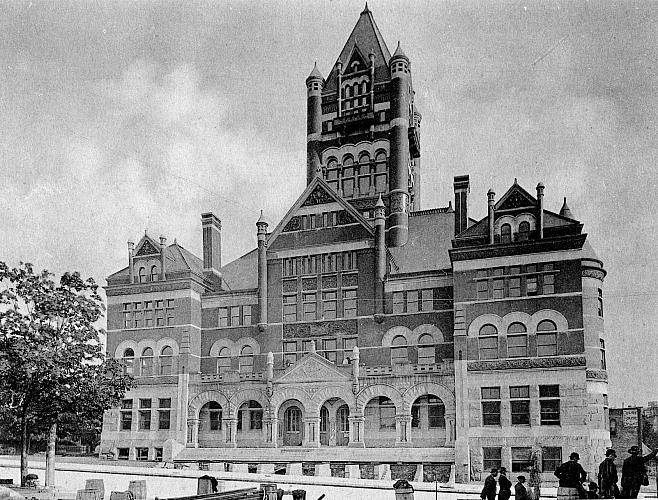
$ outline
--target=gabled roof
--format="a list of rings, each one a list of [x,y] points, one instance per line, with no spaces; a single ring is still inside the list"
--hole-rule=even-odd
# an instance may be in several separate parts
[[[274,379],[275,383],[297,383],[320,382],[344,382],[352,378],[345,371],[338,368],[332,363],[315,352],[310,352],[298,362],[287,368],[285,372]]]
[[[494,207],[496,211],[522,208],[529,207],[536,207],[537,203],[536,198],[531,195],[517,183],[516,178],[514,183],[495,205]]]
[[[228,291],[237,290],[253,289],[258,287],[258,253],[256,248],[233,261],[221,267],[220,271],[222,276],[222,287]]]
[[[268,246],[272,246],[277,237],[280,235],[286,225],[302,206],[306,204],[320,204],[332,202],[336,202],[342,206],[345,210],[353,216],[368,233],[374,237],[374,229],[366,219],[349,203],[337,194],[320,176],[316,176],[306,188],[301,195],[279,223],[275,229],[268,237]]]
[[[181,246],[175,241],[174,243],[165,248],[165,267],[166,273],[191,272],[203,277],[203,261],[199,258]],[[113,279],[128,278],[130,270],[126,267],[121,270],[110,275],[107,279],[108,281]],[[153,239],[145,235],[136,247],[137,249],[144,248],[144,242],[148,241],[150,246],[154,243]]]
[[[146,233],[142,237],[138,243],[135,248],[134,254],[136,257],[159,254],[160,252],[160,246],[158,242]]]
[[[369,54],[373,53],[375,57],[375,81],[389,80],[390,76],[388,65],[391,55],[375,22],[371,12],[366,5],[342,50],[338,59],[345,65],[347,65],[355,47],[358,47],[360,53],[364,55],[367,61]],[[325,90],[335,91],[337,87],[337,74],[336,65],[334,64],[325,84]]]
[[[448,251],[451,247],[451,241],[454,231],[454,211],[440,210],[425,210],[421,212],[411,213],[409,217],[409,237],[405,246],[388,248],[398,268],[394,274],[420,272],[450,268],[451,264]]]

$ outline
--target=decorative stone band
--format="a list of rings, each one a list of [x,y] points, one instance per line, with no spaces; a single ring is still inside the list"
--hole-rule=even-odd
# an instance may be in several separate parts
[[[358,333],[357,324],[356,320],[343,320],[339,321],[332,321],[322,322],[304,323],[284,324],[283,329],[283,338],[310,338],[328,336],[335,336],[339,333],[349,335],[354,335]]]
[[[586,379],[607,381],[608,379],[608,375],[606,371],[597,369],[595,370],[586,370]]]
[[[591,268],[583,268],[582,271],[582,277],[586,277],[598,279],[598,280],[603,281],[605,277],[606,274],[604,270]]]
[[[467,371],[481,371],[498,370],[521,369],[543,368],[566,367],[586,366],[586,360],[584,356],[571,356],[569,357],[555,357],[535,358],[513,359],[488,360],[484,361],[473,361],[468,363]]]
[[[408,213],[408,194],[404,192],[398,191],[396,192],[392,192],[389,197],[390,201],[390,214],[399,213]]]

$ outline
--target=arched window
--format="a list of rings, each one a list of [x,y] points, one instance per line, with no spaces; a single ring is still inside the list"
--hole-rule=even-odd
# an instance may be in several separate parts
[[[219,350],[217,361],[217,373],[220,374],[224,373],[229,370],[230,370],[231,366],[231,355],[229,347],[224,347]]]
[[[238,414],[237,431],[252,430],[261,430],[262,426],[263,408],[259,402],[251,400],[243,403],[238,410]]]
[[[169,346],[165,346],[162,350],[160,355],[159,364],[159,375],[168,375],[172,374],[173,358],[173,349]]]
[[[342,175],[343,179],[342,183],[343,195],[346,197],[352,197],[354,194],[355,182],[354,178],[355,174],[354,161],[351,155],[348,155],[343,158],[343,166]]]
[[[430,334],[424,334],[419,337],[418,344],[418,364],[435,364],[435,353],[434,340]]]
[[[325,433],[329,432],[329,412],[326,406],[323,405],[320,410],[320,431],[321,433]],[[328,445],[328,439],[327,441],[326,445],[327,443]]]
[[[386,154],[383,150],[376,153],[375,160],[375,174],[374,178],[375,190],[376,193],[382,193],[386,192],[387,188],[386,163]]]
[[[124,368],[124,372],[131,375],[134,373],[134,361],[135,355],[133,349],[127,347],[123,353],[122,361]]]
[[[537,326],[537,356],[552,356],[557,355],[557,328],[555,323],[549,320],[542,320]]]
[[[345,87],[345,98],[349,98],[351,97],[351,93],[352,89],[349,85]]]
[[[411,424],[412,428],[430,429],[439,428],[445,428],[445,406],[441,399],[433,395],[425,395],[416,399],[411,408],[412,419]]]
[[[530,226],[529,222],[525,221],[522,221],[519,225],[518,240],[521,241],[527,241],[529,238]]]
[[[153,349],[149,347],[144,349],[140,358],[140,372],[142,376],[149,376],[153,375]]]
[[[509,325],[507,332],[507,341],[508,357],[527,357],[527,330],[524,324],[518,322],[514,322]]]
[[[153,265],[151,268],[150,275],[150,281],[158,281],[159,275],[157,266]]]
[[[367,94],[368,92],[368,82],[364,81],[363,83],[362,81],[361,88],[362,89],[361,92],[363,94]]]
[[[408,357],[407,342],[405,336],[399,335],[394,337],[391,344],[391,360],[392,364],[407,363],[408,361]]]
[[[253,364],[254,354],[253,349],[250,345],[245,345],[241,350],[239,361],[239,369],[240,373],[253,373]]]
[[[511,225],[509,224],[503,224],[501,227],[501,243],[510,243],[511,241]]]
[[[140,266],[138,276],[139,274],[139,283],[145,283],[147,278],[146,277],[146,269],[145,267],[141,267]]]
[[[199,413],[199,431],[220,431],[222,428],[222,408],[220,404],[214,401],[212,401],[205,404],[201,409]]]
[[[496,326],[489,324],[484,324],[479,331],[479,355],[480,359],[498,359],[498,332]]]
[[[360,163],[359,172],[360,174],[358,182],[359,182],[359,191],[361,195],[368,194],[370,190],[371,181],[370,172],[370,157],[368,153],[362,153],[359,159],[359,165]]]

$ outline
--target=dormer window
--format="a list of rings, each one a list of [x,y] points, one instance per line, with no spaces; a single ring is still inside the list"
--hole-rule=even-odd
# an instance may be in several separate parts
[[[147,279],[146,272],[146,268],[144,267],[140,267],[139,270],[138,274],[139,278],[139,283],[145,283]]]
[[[150,276],[150,281],[157,281],[158,279],[158,272],[157,265],[156,267],[155,265],[151,267]]]

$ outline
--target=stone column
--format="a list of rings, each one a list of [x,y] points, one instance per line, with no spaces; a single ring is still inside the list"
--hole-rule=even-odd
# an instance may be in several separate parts
[[[192,419],[188,418],[187,425],[187,438],[186,447],[198,448],[199,444],[198,443],[199,419]]]
[[[307,447],[316,448],[320,446],[320,436],[319,432],[320,426],[320,416],[316,417],[306,417],[303,419],[304,427],[304,431],[303,446]]]
[[[225,441],[226,447],[231,447],[233,448],[237,446],[236,438],[237,428],[237,418],[227,418],[223,420],[224,441]]]
[[[455,439],[455,415],[446,415],[445,419],[446,431],[446,437],[445,446],[453,446]]]
[[[402,414],[400,415],[396,415],[396,441],[395,445],[399,447],[411,446],[410,438],[411,422],[412,418],[411,414]]]
[[[276,447],[277,445],[276,439],[277,435],[277,419],[269,417],[263,420],[264,436],[263,440],[264,444],[263,447]]]
[[[363,415],[359,416],[349,416],[348,419],[350,425],[349,432],[349,441],[348,446],[350,447],[365,448],[364,435],[364,425],[365,419]]]
[[[336,416],[335,412],[332,411],[329,418],[328,441],[329,446],[336,446],[337,438],[337,434],[338,430]]]

